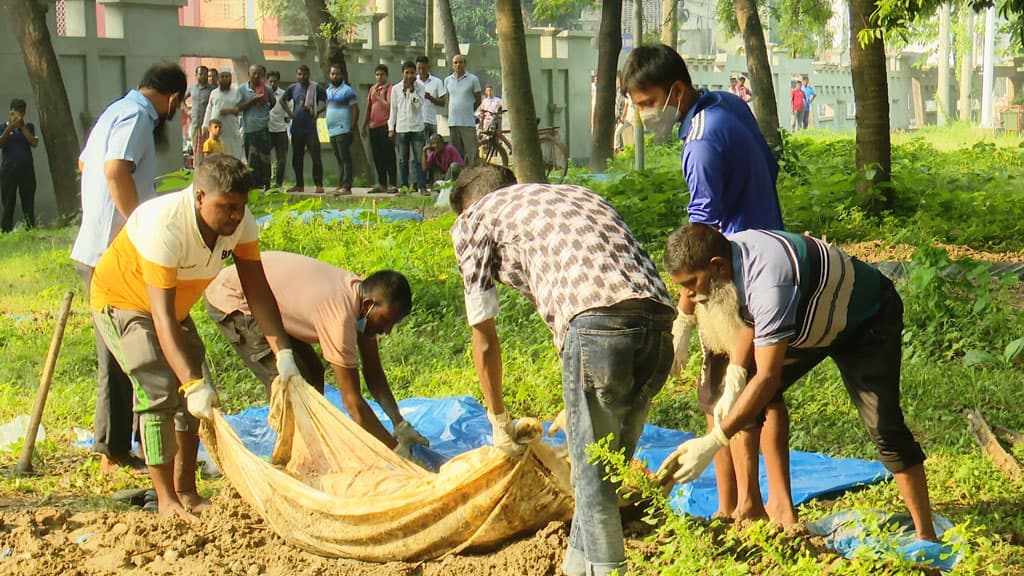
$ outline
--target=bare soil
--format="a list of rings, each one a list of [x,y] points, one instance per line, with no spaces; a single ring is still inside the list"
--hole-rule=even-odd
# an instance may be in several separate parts
[[[214,499],[214,506],[194,525],[140,511],[90,510],[73,511],[84,502],[67,501],[43,506],[24,500],[0,500],[0,574],[19,576],[59,575],[78,576],[110,574],[204,576],[211,574],[250,576],[261,575],[441,575],[460,576],[506,574],[540,576],[557,574],[568,535],[568,526],[556,521],[531,536],[485,554],[451,556],[430,562],[373,564],[349,560],[324,558],[295,548],[276,535],[229,486]]]
[[[915,249],[913,245],[891,243],[877,240],[839,246],[845,253],[866,262],[905,262],[910,261]],[[952,260],[968,259],[992,262],[1015,263],[1024,262],[1024,252],[991,253],[975,250],[967,246],[936,244],[947,250]]]

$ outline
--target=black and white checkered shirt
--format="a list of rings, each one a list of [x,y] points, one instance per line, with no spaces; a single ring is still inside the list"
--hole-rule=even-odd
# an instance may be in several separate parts
[[[654,264],[618,214],[602,197],[582,187],[538,184],[523,184],[502,189],[486,195],[467,208],[456,220],[451,231],[455,252],[464,282],[467,317],[470,326],[498,316],[498,299],[494,283],[498,281],[515,289],[532,301],[553,334],[556,347],[560,350],[571,319],[581,312],[634,299],[651,299],[672,307],[670,298]]]

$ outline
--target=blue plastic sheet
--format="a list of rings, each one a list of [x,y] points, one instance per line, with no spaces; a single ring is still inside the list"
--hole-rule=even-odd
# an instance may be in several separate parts
[[[948,536],[945,543],[935,543],[916,539],[912,518],[907,514],[885,514],[878,512],[856,511],[845,511],[805,524],[811,533],[824,537],[831,547],[848,559],[864,553],[888,550],[916,563],[939,568],[944,572],[952,569],[961,559],[962,538],[957,535]],[[953,527],[952,523],[943,517],[933,514],[933,523],[937,535],[941,540],[944,534]],[[885,533],[885,538],[870,535]]]
[[[309,210],[300,212],[292,211],[287,213],[305,223],[315,219],[320,219],[328,223],[336,221],[348,221],[354,224],[363,224],[376,222],[380,220],[387,222],[392,222],[405,220],[418,221],[424,221],[423,215],[415,211],[395,209],[379,209],[375,210],[365,209],[324,209],[315,211]],[[272,220],[273,215],[265,215],[256,219],[259,226],[263,227]]]
[[[419,460],[435,470],[447,460],[457,455],[491,443],[491,427],[484,407],[472,397],[463,396],[441,399],[410,398],[399,402],[403,417],[430,441],[430,447],[413,446],[414,454]],[[879,482],[891,476],[880,463],[848,458],[835,458],[819,453],[791,451],[792,499],[796,505],[819,496],[838,493],[855,486]],[[864,548],[878,549],[879,543],[865,536],[867,531],[854,512],[843,512],[807,525],[810,531],[826,537],[837,551],[849,557]],[[670,495],[670,503],[678,513],[708,518],[717,510],[717,490],[712,465],[694,482],[676,487]],[[270,457],[277,433],[267,424],[268,406],[256,406],[226,417],[248,450],[260,456]],[[681,442],[693,438],[693,434],[647,424],[640,438],[636,457],[645,461],[649,469],[656,470],[662,462]],[[907,558],[947,568],[959,561],[959,555],[952,555],[949,547],[914,540],[912,524],[908,538],[899,548]],[[328,385],[324,393],[330,403],[345,412],[339,391]],[[391,423],[377,403],[369,401],[371,407],[385,427],[391,430]],[[560,432],[550,438],[545,435],[544,441],[553,445],[565,445],[565,435]],[[950,527],[949,521],[936,516],[936,527],[940,534]],[[761,493],[767,497],[767,481],[761,460]],[[545,431],[551,423],[544,423]]]

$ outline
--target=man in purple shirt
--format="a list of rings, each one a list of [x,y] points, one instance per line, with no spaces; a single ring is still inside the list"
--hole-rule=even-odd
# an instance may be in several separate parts
[[[448,180],[455,180],[465,164],[464,160],[455,147],[451,144],[445,143],[444,138],[436,133],[431,136],[427,146],[423,147],[421,160],[424,172],[428,175],[428,180],[432,181],[436,179],[434,174],[444,174],[443,179]]]

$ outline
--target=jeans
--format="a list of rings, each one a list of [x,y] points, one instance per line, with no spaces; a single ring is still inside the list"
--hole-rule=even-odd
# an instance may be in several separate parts
[[[352,169],[351,147],[353,140],[353,134],[351,132],[347,133],[331,136],[330,141],[333,152],[339,167],[339,188],[351,188],[353,168]]]
[[[410,163],[412,174],[413,184],[420,189],[425,188],[425,178],[420,161],[422,150],[425,144],[422,130],[415,132],[396,132],[396,142],[399,176],[399,185],[404,187],[409,185],[410,171]]]
[[[286,162],[289,146],[289,136],[287,132],[271,132],[270,135],[275,158],[274,165],[274,185],[279,188],[282,187],[286,169]]]
[[[293,149],[292,162],[296,180],[296,185],[299,189],[304,187],[304,159],[305,151],[308,147],[312,161],[312,170],[314,183],[317,188],[323,187],[323,170],[319,138],[316,132],[304,135],[292,135],[292,145]]]
[[[30,228],[35,227],[35,207],[34,203],[36,188],[36,180],[33,162],[14,162],[1,166],[0,171],[0,197],[2,197],[2,216],[0,216],[0,231],[5,232],[13,231],[15,207],[16,201],[20,198],[25,227]]]
[[[629,300],[610,307],[588,310],[578,315],[571,321],[562,350],[563,372],[563,393],[567,416],[569,453],[572,460],[572,477],[576,506],[562,570],[570,576],[602,576],[618,570],[625,574],[625,551],[615,483],[605,480],[605,467],[587,461],[586,447],[610,434],[612,450],[624,450],[627,458],[632,457],[648,415],[651,399],[664,386],[673,358],[671,327],[675,313],[669,305],[647,300]]]

